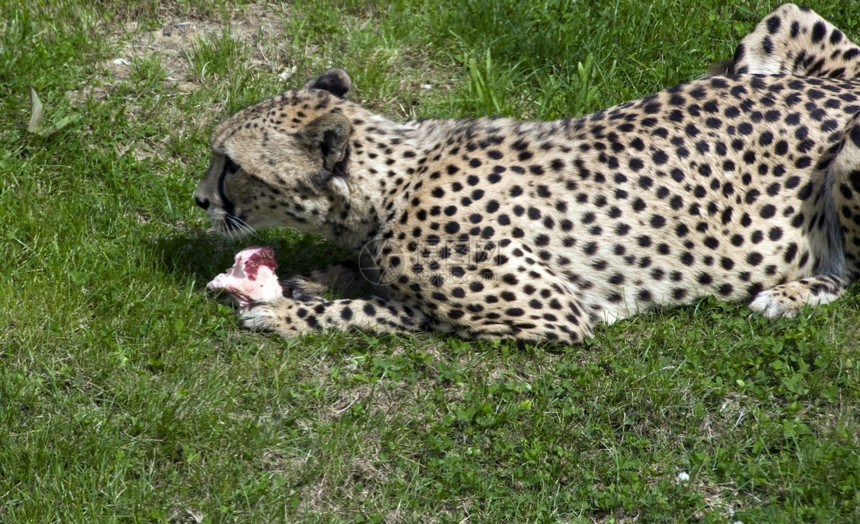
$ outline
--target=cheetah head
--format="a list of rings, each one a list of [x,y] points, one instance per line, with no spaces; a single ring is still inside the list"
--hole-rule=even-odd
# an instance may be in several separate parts
[[[349,140],[352,130],[350,121],[344,113],[351,82],[345,71],[331,69],[299,90],[285,93],[238,112],[217,128],[212,141],[211,165],[194,192],[194,201],[206,211],[215,230],[221,234],[238,237],[257,229],[276,226],[290,227],[302,231],[325,231],[332,228],[332,217],[344,216],[349,208],[350,192],[346,170],[349,153]]]

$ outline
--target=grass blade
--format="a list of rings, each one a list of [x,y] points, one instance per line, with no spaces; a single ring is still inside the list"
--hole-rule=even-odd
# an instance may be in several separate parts
[[[35,90],[32,86],[29,86],[29,90],[31,105],[31,114],[27,129],[29,133],[38,134],[40,129],[43,118],[43,106]]]

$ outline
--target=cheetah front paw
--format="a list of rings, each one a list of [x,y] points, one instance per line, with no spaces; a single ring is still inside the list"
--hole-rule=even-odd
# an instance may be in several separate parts
[[[286,338],[296,337],[310,330],[306,329],[302,330],[295,321],[294,316],[296,308],[296,302],[287,298],[282,298],[270,302],[260,303],[253,303],[249,309],[241,313],[239,317],[239,324],[244,328],[255,331],[269,333],[275,333]]]

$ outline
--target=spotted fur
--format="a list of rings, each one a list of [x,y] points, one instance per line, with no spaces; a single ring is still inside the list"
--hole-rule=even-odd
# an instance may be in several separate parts
[[[727,70],[727,74],[787,74],[835,78],[857,78],[860,70],[860,48],[845,36],[840,30],[808,8],[784,3],[759,23],[753,32],[744,38],[736,49],[732,63]]]
[[[381,332],[451,330],[471,338],[577,343],[592,335],[594,326],[656,307],[687,304],[709,294],[731,301],[751,300],[750,309],[769,317],[793,316],[804,306],[832,302],[857,275],[860,246],[860,87],[857,76],[856,46],[813,12],[785,4],[769,15],[738,47],[729,75],[704,78],[580,118],[538,123],[501,118],[393,122],[347,99],[352,84],[345,72],[332,69],[299,90],[286,93],[235,114],[214,132],[212,165],[194,195],[219,232],[231,234],[275,225],[314,232],[356,253],[356,262],[290,279],[284,299],[254,306],[240,318],[244,326],[291,336],[322,328],[365,329]],[[347,297],[329,301],[320,296],[327,286],[338,285]],[[363,297],[358,281],[375,285],[375,295]]]

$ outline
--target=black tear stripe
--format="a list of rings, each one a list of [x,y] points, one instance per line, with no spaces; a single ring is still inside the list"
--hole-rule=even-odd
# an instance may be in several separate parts
[[[227,172],[227,174],[233,174],[239,171],[242,168],[229,156],[225,155],[225,159],[224,172]]]
[[[236,173],[240,168],[229,156],[225,156],[225,165],[219,177],[218,186],[218,190],[219,196],[222,202],[222,206],[227,214],[231,216],[235,214],[235,206],[227,197],[225,189],[225,183],[227,175]]]

